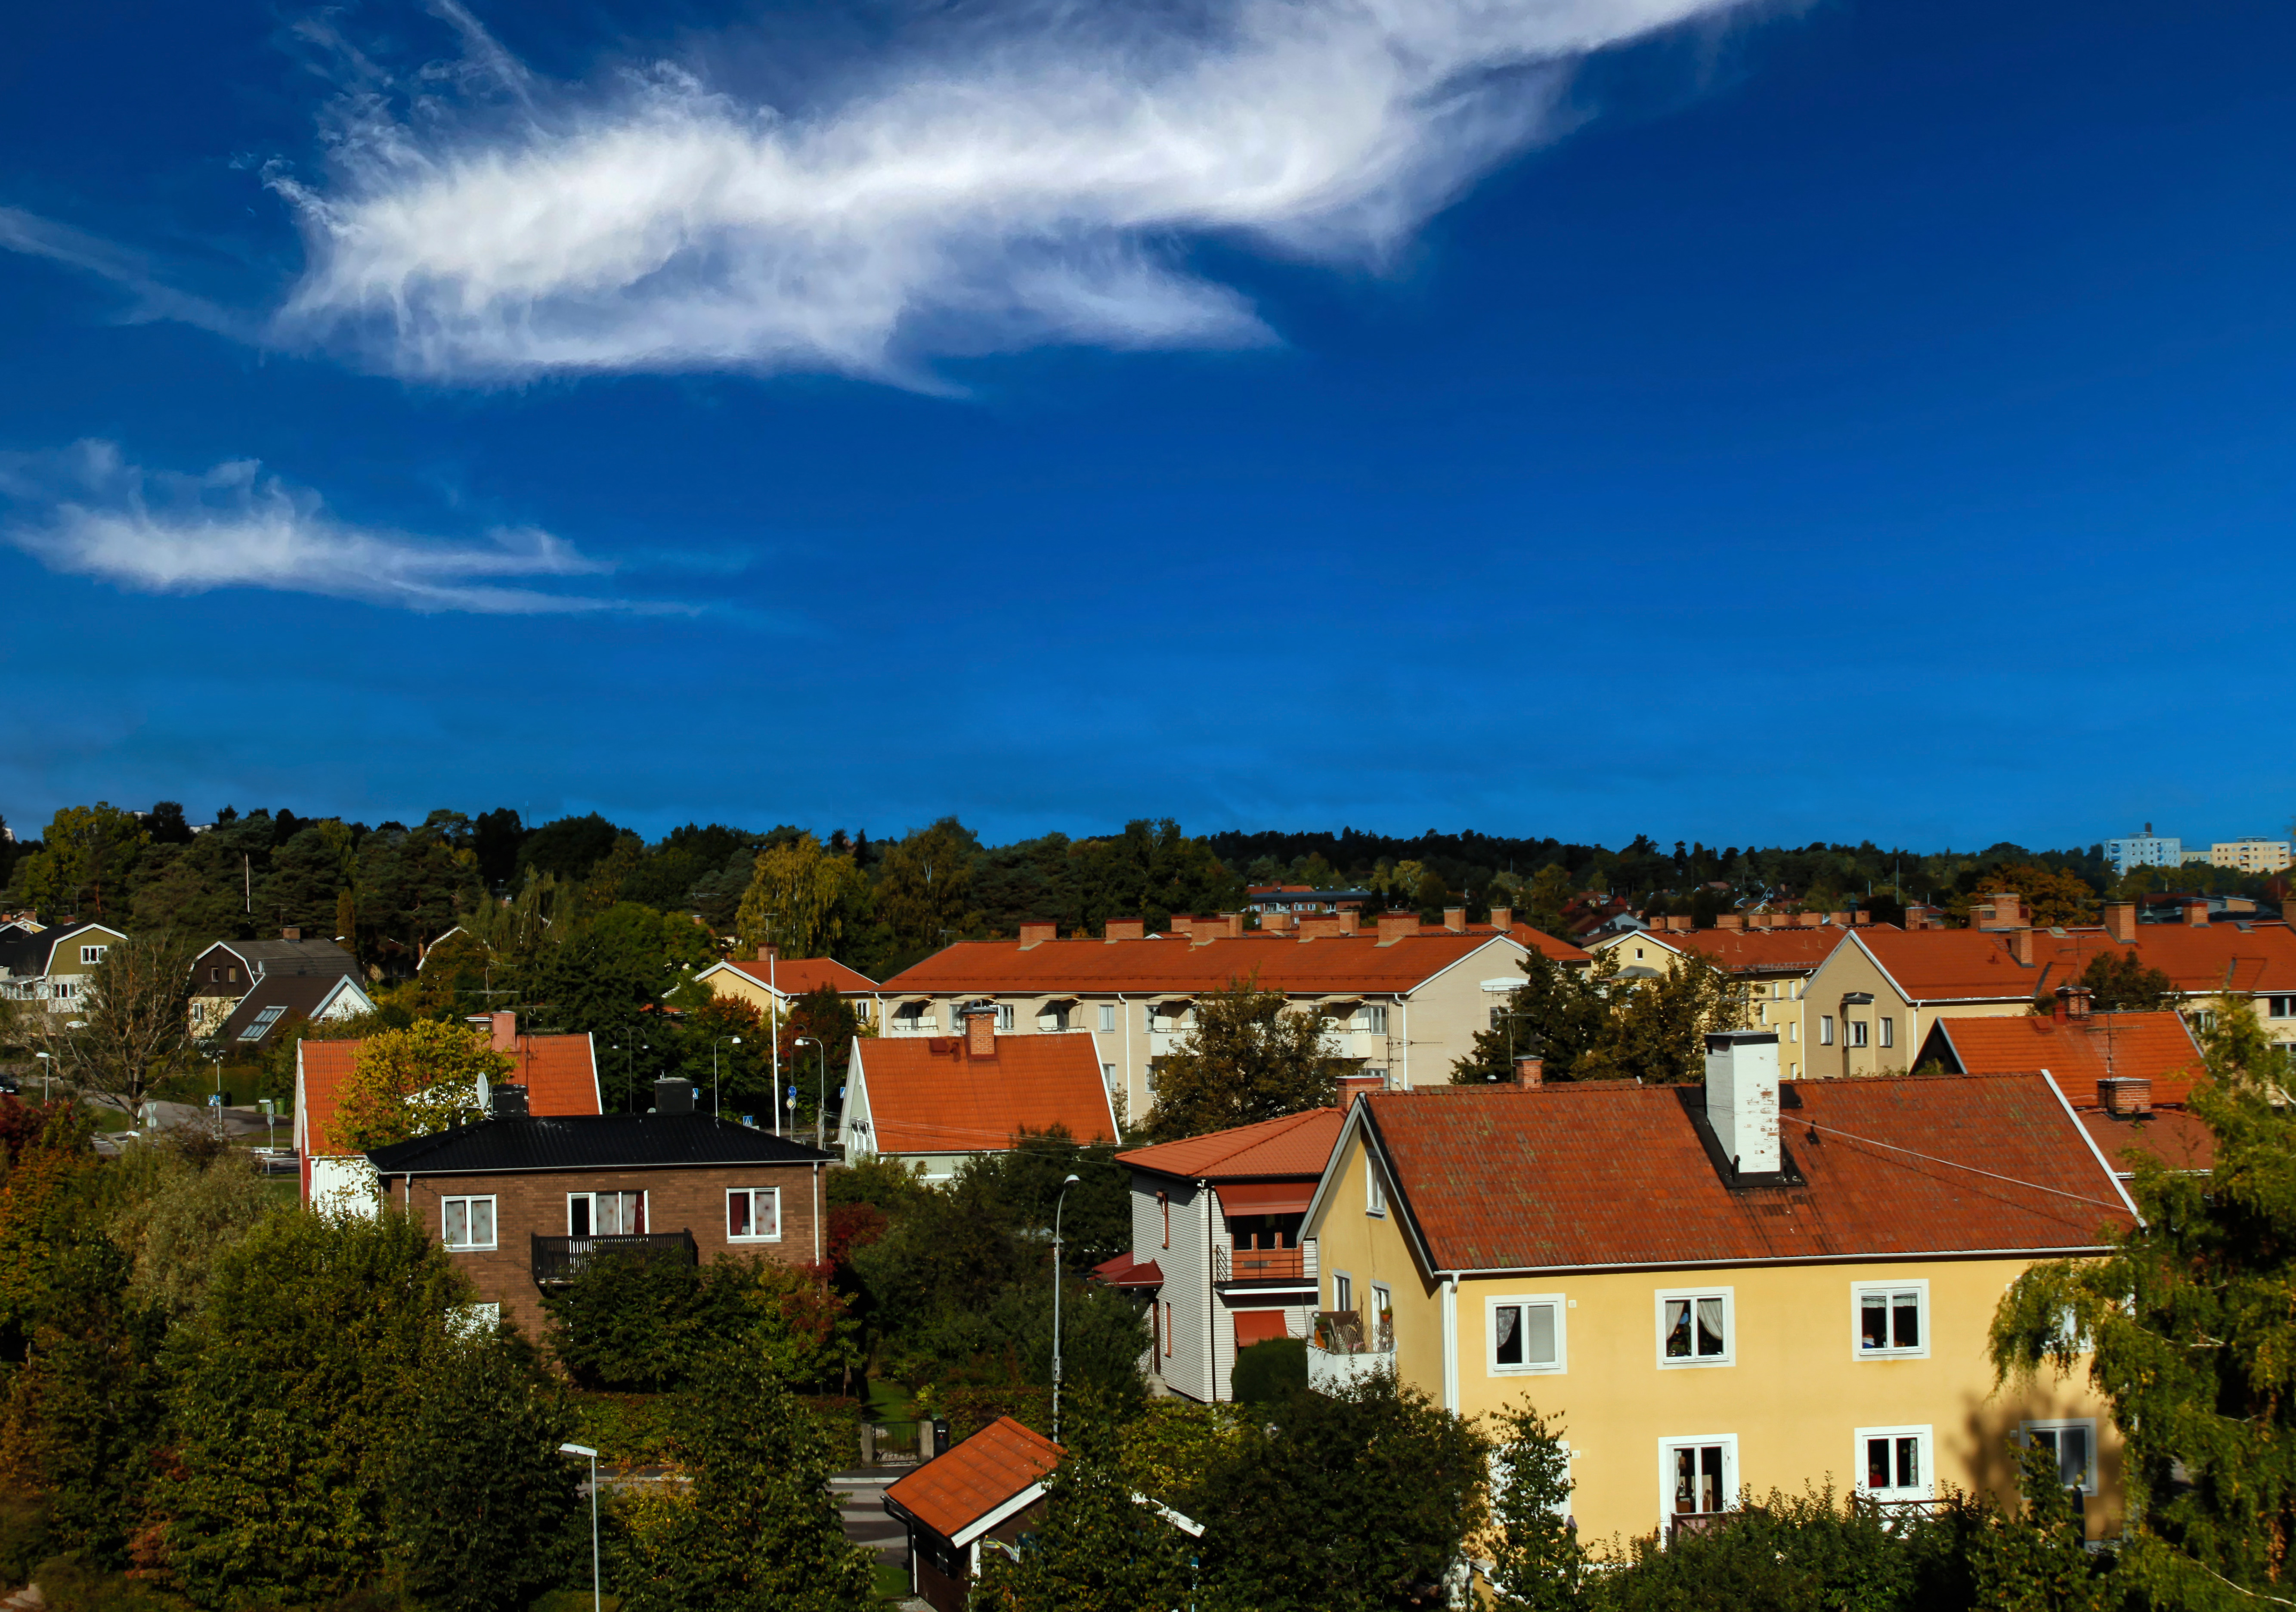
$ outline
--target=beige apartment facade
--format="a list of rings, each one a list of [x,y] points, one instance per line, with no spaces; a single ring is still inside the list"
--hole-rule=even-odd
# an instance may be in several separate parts
[[[1669,976],[1685,957],[1696,956],[1727,973],[1740,991],[1745,1025],[1778,1032],[1783,1078],[1803,1078],[1805,1063],[1817,1057],[1808,986],[1816,971],[1854,933],[1851,914],[1826,915],[1726,915],[1714,929],[1690,930],[1686,919],[1669,920],[1671,926],[1607,936],[1589,949],[1598,956],[1609,956],[1616,966],[1615,979],[1632,981],[1638,968]],[[1808,1070],[1813,1076],[1835,1071]]]
[[[2292,861],[2290,840],[2245,837],[2233,841],[2211,843],[2208,859],[2210,866],[2260,875],[2287,870]]]

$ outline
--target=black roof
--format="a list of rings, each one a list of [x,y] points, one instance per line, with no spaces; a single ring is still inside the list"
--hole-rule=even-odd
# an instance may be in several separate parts
[[[836,1161],[840,1156],[704,1114],[497,1117],[371,1151],[367,1156],[381,1174],[507,1173],[604,1169],[703,1167],[734,1164],[806,1164]]]
[[[238,1053],[250,1052],[267,1043],[279,1030],[310,1016],[347,978],[357,981],[346,969],[331,975],[302,974],[267,975],[255,981],[214,1037]],[[277,1007],[286,1010],[266,1024],[261,1033],[250,1038],[244,1034],[267,1008]]]

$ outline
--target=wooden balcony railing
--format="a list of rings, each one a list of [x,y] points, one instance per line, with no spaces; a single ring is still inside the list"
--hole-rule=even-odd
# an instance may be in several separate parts
[[[572,1280],[593,1257],[603,1257],[648,1262],[659,1259],[688,1265],[698,1263],[698,1247],[689,1230],[618,1236],[562,1237],[530,1236],[532,1276],[537,1284]]]

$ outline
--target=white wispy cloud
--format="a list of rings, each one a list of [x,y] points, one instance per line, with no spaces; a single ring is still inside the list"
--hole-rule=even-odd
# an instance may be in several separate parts
[[[172,319],[244,341],[260,340],[264,320],[243,315],[168,284],[159,268],[140,252],[17,208],[0,206],[0,249],[59,262],[111,282],[131,293],[130,319]]]
[[[440,540],[348,522],[330,514],[315,493],[263,475],[256,460],[227,461],[198,476],[149,471],[128,462],[114,443],[86,440],[62,453],[0,457],[0,499],[14,506],[0,537],[59,572],[99,578],[137,591],[179,594],[244,587],[317,595],[420,611],[512,614],[682,608],[498,583],[509,579],[560,580],[596,577],[612,568],[533,528],[497,529],[480,543]]]
[[[1188,267],[1188,243],[1219,236],[1306,260],[1376,265],[1482,171],[1553,132],[1570,67],[1588,53],[1730,5],[1733,0],[1209,0],[1154,9],[1013,1],[849,70],[843,94],[789,113],[659,63],[576,86],[537,80],[455,0],[433,1],[463,39],[466,71],[383,87],[365,78],[334,108],[324,174],[272,177],[304,221],[309,263],[278,318],[280,340],[356,345],[386,368],[448,382],[515,382],[548,374],[726,368],[832,371],[922,384],[932,358],[1062,341],[1125,347],[1253,343],[1269,335],[1246,299]]]

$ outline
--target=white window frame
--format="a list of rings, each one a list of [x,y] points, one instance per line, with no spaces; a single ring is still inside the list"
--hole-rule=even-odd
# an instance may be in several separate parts
[[[996,1003],[996,1030],[1001,1033],[1011,1033],[1015,1028],[1015,1005],[1008,1002]]]
[[[1385,1218],[1388,1213],[1386,1189],[1377,1158],[1367,1148],[1365,1153],[1365,1213],[1367,1216]]]
[[[1736,1330],[1734,1287],[1711,1286],[1657,1290],[1654,1295],[1655,1344],[1657,1363],[1661,1369],[1702,1369],[1733,1367],[1735,1363]],[[1723,1305],[1724,1352],[1720,1356],[1671,1358],[1667,1353],[1668,1325],[1667,1306],[1669,1302],[1691,1300],[1694,1349],[1695,1301],[1719,1296]]]
[[[726,1209],[725,1221],[728,1243],[740,1245],[777,1243],[783,1240],[783,1223],[780,1187],[754,1187],[726,1188]],[[773,1222],[775,1230],[771,1235],[758,1234],[754,1230],[748,1234],[737,1236],[732,1232],[731,1203],[738,1194],[750,1199],[750,1224],[753,1230],[758,1221],[755,1199],[761,1195],[770,1195],[773,1201]]]
[[[1853,1434],[1852,1482],[1856,1493],[1882,1502],[1932,1500],[1936,1497],[1937,1485],[1933,1430],[1930,1424],[1857,1428]],[[1881,1489],[1868,1485],[1867,1446],[1870,1440],[1885,1439],[1890,1443],[1891,1476],[1895,1476],[1898,1440],[1910,1437],[1918,1440],[1919,1478],[1914,1485],[1902,1486],[1893,1483]]]
[[[1685,1515],[1718,1515],[1721,1513],[1679,1513],[1674,1509],[1675,1453],[1681,1449],[1719,1445],[1723,1453],[1722,1488],[1722,1514],[1735,1509],[1742,1485],[1739,1469],[1737,1434],[1712,1434],[1661,1437],[1658,1442],[1659,1514],[1661,1536],[1676,1517]]]
[[[1880,1016],[1877,1020],[1877,1044],[1882,1048],[1894,1048],[1894,1016]]]
[[[1334,1312],[1350,1312],[1355,1310],[1354,1282],[1350,1272],[1343,1271],[1332,1271],[1332,1309]]]
[[[1852,1049],[1866,1048],[1869,1043],[1867,1021],[1845,1016],[1845,1025],[1849,1032],[1849,1044]]]
[[[101,963],[108,948],[104,945],[85,945],[80,948],[80,961],[83,966],[94,966]]]
[[[1923,1360],[1930,1358],[1932,1327],[1930,1285],[1927,1278],[1894,1281],[1864,1281],[1851,1284],[1851,1347],[1853,1358],[1860,1361]],[[1918,1295],[1919,1345],[1911,1348],[1870,1349],[1865,1346],[1862,1321],[1864,1299],[1869,1295],[1892,1295],[1910,1291]]]
[[[600,1190],[585,1190],[566,1193],[567,1211],[566,1234],[570,1237],[587,1237],[639,1235],[627,1232],[599,1232],[594,1200]],[[617,1197],[634,1191],[640,1200],[639,1210],[640,1218],[650,1231],[652,1225],[650,1194],[644,1189],[611,1188]],[[589,1231],[576,1232],[573,1223],[573,1205],[578,1198],[589,1203]]]
[[[2066,1430],[2079,1429],[2085,1433],[2087,1443],[2087,1462],[2084,1483],[2077,1486],[2083,1496],[2093,1497],[2097,1494],[2101,1454],[2097,1439],[2097,1421],[2094,1419],[2042,1419],[2022,1422],[2020,1428],[2021,1440],[2030,1444],[2034,1434],[2043,1432],[2060,1435]],[[2062,1456],[2060,1444],[2060,1470],[2062,1474]]]
[[[1819,1044],[1823,1046],[1830,1046],[1834,1044],[1834,1020],[1832,1015],[1821,1015],[1819,1020]]]
[[[1374,1281],[1368,1285],[1369,1307],[1365,1313],[1365,1331],[1370,1348],[1376,1353],[1392,1353],[1394,1348],[1393,1320],[1395,1311],[1392,1287],[1389,1283]],[[1383,1314],[1388,1320],[1388,1328],[1383,1349],[1379,1322]]]
[[[1567,1296],[1562,1293],[1495,1295],[1485,1300],[1485,1350],[1487,1374],[1494,1378],[1568,1374]],[[1554,1360],[1550,1363],[1501,1364],[1496,1358],[1498,1336],[1497,1312],[1504,1307],[1525,1311],[1536,1307],[1551,1308],[1554,1319]]]
[[[496,1199],[495,1194],[480,1195],[457,1195],[442,1197],[440,1201],[440,1238],[442,1246],[449,1253],[493,1252],[498,1248],[499,1229]],[[448,1214],[452,1206],[462,1205],[466,1233],[470,1224],[472,1205],[485,1204],[488,1238],[484,1244],[472,1241],[456,1244],[447,1241]]]
[[[1099,1004],[1098,1012],[1099,1028],[1100,1033],[1114,1033],[1118,1028],[1116,1005],[1110,1003]]]

